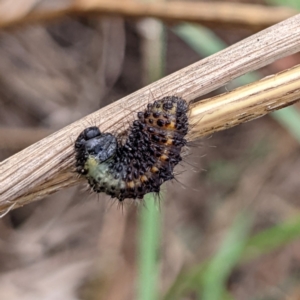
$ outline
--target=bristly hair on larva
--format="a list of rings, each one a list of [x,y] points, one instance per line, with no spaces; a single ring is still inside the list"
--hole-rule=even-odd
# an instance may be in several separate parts
[[[138,112],[137,118],[129,128],[126,140],[122,142],[118,137],[110,133],[102,133],[97,126],[87,127],[77,138],[75,143],[76,165],[76,170],[80,175],[85,176],[89,184],[94,191],[98,193],[103,192],[120,201],[128,198],[135,199],[142,199],[145,194],[152,192],[159,193],[161,185],[165,182],[174,178],[174,167],[182,160],[181,153],[182,148],[187,144],[185,137],[188,131],[188,105],[186,101],[179,97],[173,96],[168,96],[148,104],[144,112]]]

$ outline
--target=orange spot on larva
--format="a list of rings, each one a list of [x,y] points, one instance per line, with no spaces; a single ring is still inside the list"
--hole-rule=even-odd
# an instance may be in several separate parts
[[[160,160],[162,161],[166,161],[170,158],[166,155],[164,154],[160,156]]]
[[[153,166],[151,169],[152,174],[153,173],[155,173],[159,172],[159,169],[157,167]]]
[[[165,144],[168,145],[172,145],[173,143],[173,139],[169,138],[168,138]]]
[[[132,181],[131,181],[127,183],[128,188],[129,188],[133,189],[135,186],[134,182]]]
[[[175,122],[172,121],[170,124],[165,125],[165,127],[169,129],[173,129],[174,131],[175,127]]]
[[[143,182],[143,183],[148,181],[148,180],[147,176],[143,175],[140,177],[141,182]]]

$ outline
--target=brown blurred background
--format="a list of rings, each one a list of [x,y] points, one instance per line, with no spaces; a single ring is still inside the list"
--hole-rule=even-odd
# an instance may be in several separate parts
[[[54,21],[1,30],[0,38],[0,160],[4,159],[44,136],[144,86],[142,36],[139,21],[126,21],[120,18],[90,16],[66,17]],[[298,143],[275,121],[269,116],[205,138],[190,147],[184,163],[178,169],[178,180],[165,185],[166,197],[161,203],[162,225],[162,236],[159,289],[163,295],[170,287],[181,270],[202,262],[213,254],[218,248],[226,230],[239,211],[246,209],[255,213],[253,234],[299,214],[300,203],[299,190],[300,149]],[[122,300],[136,299],[137,279],[137,238],[139,209],[128,201],[122,209],[113,201],[104,195],[91,195],[78,187],[62,191],[42,200],[11,212],[0,220],[0,299],[9,300],[52,300],[99,299]],[[296,241],[235,269],[228,279],[228,289],[236,299],[300,299],[300,291],[298,287],[300,271],[300,241]],[[172,73],[202,58],[168,27],[165,33],[166,49],[165,74]],[[214,28],[215,33],[230,45],[252,34],[251,30]],[[274,73],[299,63],[300,55],[293,55],[259,71],[262,76]],[[196,299],[192,292],[183,299]]]

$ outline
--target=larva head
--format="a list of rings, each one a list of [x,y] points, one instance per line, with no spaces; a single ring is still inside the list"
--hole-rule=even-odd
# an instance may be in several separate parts
[[[116,138],[112,134],[108,133],[101,133],[98,127],[87,127],[78,137],[75,143],[76,158],[77,164],[76,162],[77,171],[82,174],[86,173],[85,167],[86,162],[90,159],[99,163],[101,163],[107,160],[113,156],[116,152],[118,144]]]
[[[88,154],[89,155],[94,157],[100,163],[104,162],[115,154],[117,147],[117,141],[115,137],[112,134],[108,133],[102,133],[102,134],[86,141],[85,144],[85,150]]]

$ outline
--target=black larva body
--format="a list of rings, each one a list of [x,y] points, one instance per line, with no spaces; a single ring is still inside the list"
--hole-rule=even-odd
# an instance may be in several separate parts
[[[187,114],[188,106],[185,100],[171,95],[148,105],[146,110],[137,114],[139,120],[135,120],[129,130],[128,136],[124,144],[118,141],[116,137],[109,133],[101,133],[97,127],[90,127],[85,129],[78,137],[75,144],[76,160],[76,169],[79,174],[84,175],[95,192],[104,192],[114,198],[117,198],[122,201],[127,198],[141,199],[146,194],[150,192],[159,192],[161,184],[166,181],[174,178],[173,169],[182,159],[180,154],[182,147],[186,145],[185,135],[188,133],[188,119]]]

